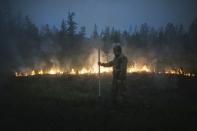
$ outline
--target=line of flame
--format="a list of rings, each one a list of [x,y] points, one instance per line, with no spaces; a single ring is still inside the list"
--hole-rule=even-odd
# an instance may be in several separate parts
[[[50,75],[56,75],[69,74],[73,75],[90,74],[94,74],[98,73],[97,65],[95,65],[91,68],[85,68],[85,67],[81,69],[75,69],[73,68],[69,71],[65,71],[60,68],[52,68],[48,70],[41,69],[39,70],[33,70],[22,72],[15,72],[15,76],[17,77],[22,76],[26,76],[43,75],[47,74]],[[182,75],[190,77],[195,77],[195,74],[186,72],[184,72],[180,69],[176,70],[171,69],[167,69],[163,72],[156,72],[152,70],[151,69],[150,67],[146,65],[140,66],[136,64],[133,65],[135,66],[132,66],[128,67],[127,72],[130,73],[139,73],[143,72],[150,73],[160,73],[169,74],[178,75]],[[108,73],[112,72],[112,68],[109,68],[101,67],[101,73]]]

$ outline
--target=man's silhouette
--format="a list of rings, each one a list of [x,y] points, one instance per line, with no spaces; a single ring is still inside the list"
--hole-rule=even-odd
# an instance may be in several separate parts
[[[113,74],[112,91],[112,100],[113,104],[116,104],[118,96],[125,97],[126,87],[127,68],[127,61],[128,63],[127,57],[122,54],[122,49],[120,45],[115,45],[113,49],[114,55],[115,56],[113,60],[107,63],[104,63],[98,62],[99,65],[106,67],[113,67]]]

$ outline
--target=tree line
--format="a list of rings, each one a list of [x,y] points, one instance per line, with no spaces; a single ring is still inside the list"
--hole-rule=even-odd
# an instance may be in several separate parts
[[[196,71],[197,63],[196,56],[197,58],[197,17],[186,30],[183,25],[176,25],[172,23],[168,23],[164,26],[157,29],[145,23],[139,26],[131,27],[127,30],[122,31],[112,27],[107,26],[99,32],[96,23],[90,36],[87,35],[86,28],[85,26],[79,26],[75,20],[75,12],[69,12],[65,18],[60,22],[60,27],[45,25],[39,28],[32,21],[30,17],[21,15],[13,15],[9,5],[1,5],[0,16],[0,28],[1,60],[3,63],[1,67],[10,71],[20,69],[21,67],[38,68],[45,65],[49,66],[55,63],[65,66],[68,63],[74,67],[77,67],[84,64],[84,61],[88,56],[94,48],[101,47],[103,51],[107,54],[109,53],[114,43],[120,43],[124,48],[127,55],[132,59],[143,56],[155,64],[159,67],[169,65],[174,66],[178,65],[191,70]]]

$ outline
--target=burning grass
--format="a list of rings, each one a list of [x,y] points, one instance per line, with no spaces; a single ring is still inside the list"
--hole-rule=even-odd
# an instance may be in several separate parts
[[[101,62],[108,62],[108,59],[113,59],[113,57],[109,58],[108,56],[113,56],[112,52],[111,55],[107,55],[102,51],[100,51],[100,57],[99,57],[98,57],[98,53],[96,49],[93,49],[91,53],[87,56],[87,59],[84,58],[84,60],[80,60],[81,62],[77,67],[72,65],[73,64],[69,64],[68,60],[64,60],[67,61],[63,64],[59,64],[62,63],[58,60],[54,58],[52,59],[53,58],[50,59],[51,63],[51,65],[46,64],[42,65],[43,62],[36,64],[31,68],[20,68],[17,72],[16,70],[15,75],[16,77],[25,76],[45,75],[61,75],[65,74],[78,75],[88,74],[89,75],[98,73],[98,58],[99,58]],[[179,75],[191,77],[195,77],[195,74],[191,72],[185,70],[179,66],[173,67],[168,66],[158,70],[156,64],[153,63],[155,62],[148,61],[146,58],[142,57],[138,57],[133,60],[129,61],[131,60],[129,59],[127,71],[129,74],[132,73],[147,73],[164,74]],[[108,68],[100,66],[100,73],[110,73],[112,72],[112,68]],[[75,64],[78,62],[74,63]]]
[[[84,67],[80,69],[77,69],[71,68],[71,70],[64,70],[63,68],[59,67],[53,67],[47,70],[45,69],[38,69],[40,70],[34,69],[30,69],[18,72],[15,72],[15,76],[17,77],[24,76],[44,75],[58,75],[69,74],[74,75],[93,74],[97,74],[98,72],[98,67],[94,65],[95,66],[89,67]],[[134,64],[133,66],[129,66],[127,70],[128,73],[148,73],[163,74],[180,75],[191,77],[195,77],[195,75],[194,73],[186,72],[182,69],[180,68],[167,68],[163,71],[159,71],[157,72],[156,73],[155,68],[151,67],[152,66],[144,65]],[[112,72],[112,68],[109,68],[101,67],[101,73],[110,73]]]

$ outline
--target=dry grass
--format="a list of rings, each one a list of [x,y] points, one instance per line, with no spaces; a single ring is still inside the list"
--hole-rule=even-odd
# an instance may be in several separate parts
[[[197,119],[196,93],[197,89],[196,90],[197,79],[178,76],[172,76],[148,74],[133,74],[128,76],[127,89],[127,100],[120,100],[117,106],[113,107],[110,101],[111,76],[105,75],[101,78],[102,95],[99,99],[98,94],[98,84],[97,77],[93,75],[89,76],[88,75],[78,76],[41,76],[10,78],[5,91],[4,95],[1,100],[2,104],[1,110],[2,127],[17,129],[34,130],[104,130],[137,130],[141,129],[146,130],[174,130],[178,129],[185,130],[190,130],[197,129],[196,123]]]

